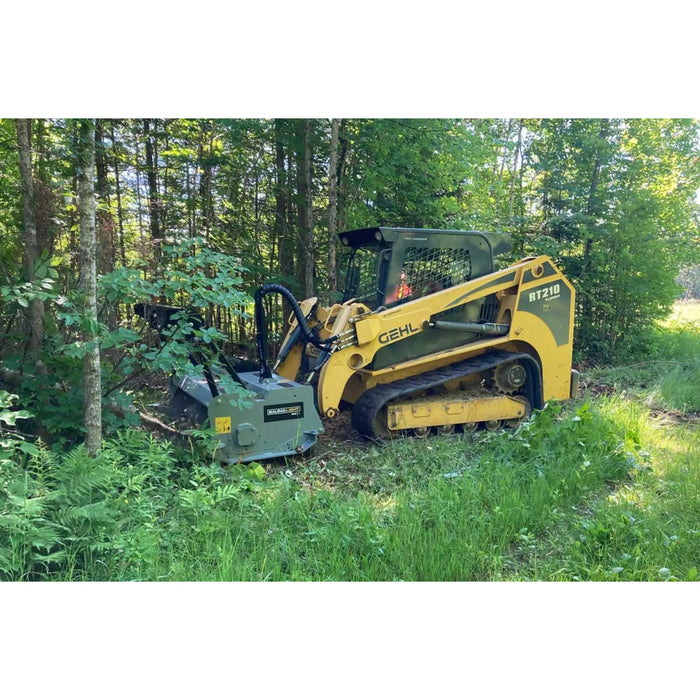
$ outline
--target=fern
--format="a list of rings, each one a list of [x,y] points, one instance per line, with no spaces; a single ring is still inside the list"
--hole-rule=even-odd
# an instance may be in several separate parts
[[[99,497],[104,488],[108,485],[110,471],[102,455],[95,458],[90,457],[83,444],[67,453],[50,473],[49,478],[57,492],[61,496],[60,501],[67,505],[80,505],[90,503],[93,497]]]
[[[160,442],[144,431],[125,430],[103,443],[103,450],[92,459],[82,445],[62,454],[55,454],[38,443],[36,454],[6,461],[0,470],[0,580],[91,580],[144,578],[177,544],[182,535],[182,527],[211,526],[200,517],[210,511],[216,520],[239,496],[242,484],[228,482],[220,467],[197,466],[187,470],[178,464],[175,448],[169,442]]]

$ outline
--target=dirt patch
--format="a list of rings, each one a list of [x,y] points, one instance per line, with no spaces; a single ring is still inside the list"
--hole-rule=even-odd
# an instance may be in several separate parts
[[[700,420],[700,414],[693,412],[684,413],[667,409],[651,409],[650,414],[658,426],[677,425],[691,425],[695,426]]]
[[[615,393],[615,387],[611,385],[593,380],[585,379],[582,377],[580,381],[579,388],[578,397],[582,397],[586,391],[588,391],[595,396],[610,396]]]

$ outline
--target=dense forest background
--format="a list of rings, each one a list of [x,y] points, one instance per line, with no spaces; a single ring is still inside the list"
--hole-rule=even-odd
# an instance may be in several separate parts
[[[30,411],[41,416],[42,429],[58,435],[80,421],[68,407],[81,405],[84,384],[89,384],[88,361],[101,382],[92,388],[111,406],[126,405],[129,380],[153,370],[167,371],[184,359],[174,344],[159,347],[133,312],[134,304],[150,300],[199,307],[208,322],[207,338],[219,338],[233,354],[251,355],[255,338],[249,295],[263,281],[281,282],[300,299],[317,294],[326,303],[342,285],[343,252],[336,241],[338,231],[378,225],[510,232],[514,248],[505,263],[530,254],[551,254],[577,288],[575,355],[581,362],[608,362],[643,353],[647,329],[666,314],[682,292],[677,280],[682,269],[686,291],[697,285],[700,170],[699,120],[679,119],[187,119],[143,118],[135,119],[0,119],[0,356],[5,380],[12,380]],[[284,330],[285,309],[268,309],[271,337],[279,339]]]

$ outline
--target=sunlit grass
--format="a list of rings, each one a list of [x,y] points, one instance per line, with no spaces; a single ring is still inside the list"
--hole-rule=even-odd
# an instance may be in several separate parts
[[[539,543],[558,516],[609,491],[612,484],[622,484],[631,479],[641,451],[639,416],[624,416],[626,421],[617,421],[619,409],[603,410],[587,401],[565,407],[551,406],[514,433],[481,433],[463,440],[442,438],[430,442],[404,440],[367,449],[344,477],[340,465],[309,463],[305,469],[283,474],[221,514],[221,521],[210,520],[176,550],[166,568],[155,575],[178,579],[265,580],[497,580],[507,578],[546,578],[550,572],[530,572],[531,553],[540,555]],[[313,489],[314,472],[327,472],[338,469],[332,491],[318,481]],[[349,454],[338,458],[348,468]],[[362,488],[358,488],[357,476],[363,472]]]
[[[565,513],[536,544],[537,556],[523,562],[523,567],[513,571],[512,578],[528,577],[549,580],[697,580],[700,556],[700,435],[691,425],[659,426],[636,402],[614,398],[601,400],[602,410],[630,430],[634,440],[639,439],[641,448],[636,452],[632,479],[615,486],[607,493],[601,493],[584,506]],[[540,556],[545,551],[551,559]]]
[[[674,367],[658,379],[658,383],[649,393],[647,399],[648,405],[653,406],[657,405],[666,408],[675,409],[683,413],[700,411],[700,357],[694,362],[687,365]]]
[[[598,368],[586,373],[583,384],[608,385],[622,395],[630,395],[640,400],[652,410],[664,410],[684,413],[700,411],[700,323],[686,320],[697,314],[700,319],[700,302],[688,302],[677,305],[674,314],[665,322],[653,330],[650,339],[651,350],[646,358],[622,366]],[[682,316],[685,320],[678,320]]]
[[[681,323],[700,324],[700,301],[694,300],[677,302],[674,306],[673,311],[664,325],[670,325],[676,323]]]
[[[382,444],[363,443],[346,449],[320,448],[318,456],[268,466],[263,482],[203,461],[189,463],[166,445],[132,430],[110,445],[102,459],[110,474],[104,493],[105,516],[95,527],[110,527],[111,537],[95,532],[102,548],[98,556],[83,540],[83,549],[66,551],[65,566],[40,574],[48,579],[91,580],[358,581],[697,580],[700,563],[700,443],[696,414],[698,333],[687,325],[672,324],[657,331],[654,356],[633,366],[598,370],[584,398],[550,405],[515,431],[481,432],[461,438],[405,439]],[[597,392],[602,383],[616,387],[612,395]],[[57,456],[46,469],[58,469],[63,462]]]
[[[249,511],[243,521],[226,519],[225,544],[203,558],[217,538],[216,534],[193,546],[200,557],[170,563],[173,578],[289,580],[695,580],[700,559],[698,470],[700,447],[693,417],[685,418],[699,393],[697,367],[698,336],[694,328],[673,322],[659,330],[653,359],[632,366],[598,371],[597,381],[614,381],[617,392],[610,397],[590,395],[581,400],[551,407],[514,433],[479,433],[464,439],[403,440],[324,455],[321,459],[292,464],[253,497],[259,512]]]

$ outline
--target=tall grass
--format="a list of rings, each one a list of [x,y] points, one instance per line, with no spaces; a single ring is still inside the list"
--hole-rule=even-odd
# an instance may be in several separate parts
[[[600,370],[592,383],[615,382],[617,392],[549,406],[515,431],[418,440],[400,440],[381,445],[366,444],[349,450],[329,447],[316,458],[269,466],[223,469],[200,453],[183,451],[132,429],[107,442],[100,456],[92,461],[81,448],[60,456],[42,449],[2,463],[0,474],[0,578],[7,580],[217,580],[284,581],[605,580],[697,580],[700,557],[700,443],[692,410],[700,389],[693,353],[699,348],[696,329],[676,326],[660,330],[655,342],[660,354],[633,367]],[[671,369],[660,374],[657,357]]]
[[[586,379],[594,383],[608,384],[623,395],[630,395],[644,402],[649,408],[662,410],[679,411],[683,413],[700,411],[700,327],[699,321],[677,320],[671,319],[656,327],[650,335],[647,354],[623,366],[599,368],[588,373]],[[700,303],[695,304],[700,310]],[[686,311],[685,316],[692,315]],[[677,305],[684,307],[690,304]]]
[[[596,408],[585,403],[565,416],[558,406],[550,407],[514,434],[484,435],[461,441],[445,438],[429,444],[412,441],[397,442],[363,456],[363,470],[376,476],[371,489],[309,487],[315,466],[297,478],[283,477],[231,507],[217,527],[194,534],[159,577],[243,580],[480,580],[502,578],[507,565],[516,563],[519,544],[545,532],[554,514],[629,478],[639,447],[637,438],[621,435],[614,423]],[[389,478],[401,484],[389,490]],[[330,468],[342,469],[345,458]]]
[[[700,437],[696,429],[688,424],[668,425],[651,418],[647,410],[634,402],[614,397],[601,402],[601,407],[618,425],[628,425],[629,434],[636,434],[644,448],[637,453],[639,461],[634,467],[635,477],[622,482],[614,488],[600,493],[593,500],[561,513],[534,548],[533,555],[508,574],[512,578],[526,578],[576,580],[697,580],[700,563]]]

